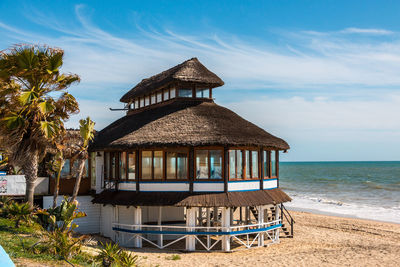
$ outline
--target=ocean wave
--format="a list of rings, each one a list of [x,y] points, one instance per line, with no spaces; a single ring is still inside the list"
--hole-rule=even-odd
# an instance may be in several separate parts
[[[400,191],[400,187],[398,185],[400,185],[400,183],[398,184],[397,183],[393,184],[389,184],[385,185],[376,183],[377,182],[368,181],[364,181],[363,184],[367,186],[367,188],[374,190],[381,190],[396,191]]]

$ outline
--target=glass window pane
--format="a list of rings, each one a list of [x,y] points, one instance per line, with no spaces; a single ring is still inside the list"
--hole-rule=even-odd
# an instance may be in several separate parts
[[[229,178],[236,178],[236,159],[235,154],[236,154],[235,150],[229,150]]]
[[[196,91],[196,97],[199,98],[209,98],[209,88],[197,88]]]
[[[165,101],[169,99],[169,90],[164,90],[164,101]]]
[[[196,178],[199,179],[207,179],[209,178],[208,171],[208,150],[197,150],[196,153]]]
[[[89,176],[89,159],[86,159],[85,161],[83,174],[84,176],[84,178],[88,178]]]
[[[267,177],[269,176],[268,163],[268,153],[267,151],[263,151],[263,177]]]
[[[271,151],[271,176],[274,177],[276,176],[276,151],[272,150],[274,151]]]
[[[128,156],[128,179],[133,179],[133,181],[136,177],[136,153],[134,152],[130,152]]]
[[[68,177],[70,174],[70,160],[68,159],[66,159],[64,163],[64,165],[61,171],[61,172],[60,176],[64,178],[64,177]]]
[[[178,94],[179,97],[192,97],[192,89],[190,88],[182,88],[184,89],[179,89]]]
[[[220,150],[210,150],[210,178],[213,179],[221,179],[222,177],[222,165],[223,167],[222,158],[222,151]]]
[[[162,92],[157,92],[157,103],[158,103],[162,102]]]
[[[94,187],[96,186],[96,154],[95,152],[91,152],[90,155],[90,170],[91,182],[91,186]]]
[[[152,151],[142,151],[142,177],[140,178],[145,179],[151,179],[152,161]]]
[[[105,167],[104,165],[105,169],[105,179],[109,179],[110,177],[110,154],[109,152],[105,152],[104,155]]]
[[[176,161],[177,153],[175,152],[168,152],[166,153],[167,159],[167,163],[166,161],[167,167],[167,179],[176,179]]]
[[[112,179],[116,179],[116,170],[117,172],[116,165],[116,153],[110,153],[111,157],[111,177]]]
[[[137,99],[136,98],[134,107],[135,109],[139,108],[139,100]]]
[[[177,179],[187,179],[188,173],[188,166],[187,153],[183,153],[177,153]]]
[[[121,179],[126,179],[126,152],[121,152],[120,155],[119,162],[120,178]]]
[[[150,98],[151,97],[147,96],[145,98],[145,106],[148,106],[150,103]]]
[[[154,179],[162,179],[163,177],[163,151],[154,151],[153,165],[154,171]]]
[[[259,174],[258,176],[258,152],[256,151],[252,151],[252,178],[258,178]]]
[[[156,96],[157,95],[153,94],[151,96],[151,104],[155,104],[156,102]]]
[[[175,88],[171,88],[170,91],[170,97],[171,99],[176,97],[176,89]]]
[[[144,98],[140,98],[140,108],[144,107]]]
[[[243,178],[243,168],[242,151],[240,150],[236,150],[236,162],[237,160],[236,165],[237,163],[236,168],[237,173],[236,174],[236,178]]]
[[[245,153],[245,162],[246,174],[246,178],[250,178],[251,177],[250,173],[251,169],[250,162],[250,151],[246,150]]]

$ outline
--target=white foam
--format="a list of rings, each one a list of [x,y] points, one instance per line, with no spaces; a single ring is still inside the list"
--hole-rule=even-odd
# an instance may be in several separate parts
[[[321,213],[325,213],[334,214],[339,216],[360,218],[380,221],[391,222],[400,224],[400,207],[396,207],[388,208],[366,205],[346,203],[334,200],[326,199],[315,196],[311,197],[296,195],[298,196],[292,196],[293,198],[292,202],[285,203],[285,206],[290,209],[304,211],[313,211]]]

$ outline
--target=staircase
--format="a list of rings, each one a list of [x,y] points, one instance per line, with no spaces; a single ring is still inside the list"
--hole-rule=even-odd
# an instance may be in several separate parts
[[[280,212],[280,217],[282,221],[282,227],[281,227],[283,234],[284,232],[284,237],[291,238],[293,238],[293,227],[295,222],[294,220],[283,204],[279,204],[278,212]],[[266,210],[265,209],[266,215],[266,217],[268,221],[272,221],[276,219],[276,211],[275,207],[271,207],[270,209]],[[258,211],[255,207],[251,207],[249,208],[255,219],[258,220]]]

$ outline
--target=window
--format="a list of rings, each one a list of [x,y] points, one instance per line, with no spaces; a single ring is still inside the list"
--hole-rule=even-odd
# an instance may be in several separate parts
[[[242,151],[240,150],[229,150],[229,178],[231,178],[236,179],[234,178],[242,179],[243,177],[243,166]]]
[[[190,88],[181,88],[180,90],[179,88],[178,95],[180,97],[192,97],[192,89]]]
[[[175,88],[171,88],[170,91],[170,97],[171,99],[176,97],[176,89]]]
[[[269,177],[269,151],[263,151],[263,176],[264,178]]]
[[[164,101],[165,101],[169,99],[169,90],[168,89],[164,90],[164,94],[163,92],[164,96]]]
[[[222,179],[223,162],[222,158],[223,150],[196,150],[196,179]]]
[[[161,92],[157,92],[156,100],[158,104],[159,103],[162,102],[162,92],[160,91]]]
[[[196,98],[209,98],[210,93],[209,88],[196,88]]]
[[[129,152],[128,155],[128,179],[133,180],[136,178],[136,153],[134,152]]]
[[[153,164],[153,173],[154,179],[162,179],[163,177],[163,151],[154,151]]]
[[[156,96],[157,95],[153,94],[151,96],[151,104],[155,104],[156,102]]]
[[[222,177],[222,165],[223,167],[222,158],[222,151],[220,150],[210,150],[210,178],[213,179],[221,179]]]
[[[91,186],[94,187],[96,186],[96,154],[95,152],[91,152],[89,157],[90,161],[90,172],[91,182]]]
[[[150,98],[151,97],[147,96],[145,98],[145,106],[151,105],[150,104]]]
[[[139,100],[137,99],[135,99],[134,106],[135,109],[139,108]]]
[[[245,164],[246,174],[246,178],[247,178],[251,177],[251,173],[250,158],[250,151],[246,150],[245,153]]]
[[[144,98],[140,98],[140,108],[144,107]]]
[[[61,171],[61,172],[60,176],[64,178],[68,177],[70,174],[70,160],[68,159],[66,159],[64,163],[64,165]]]
[[[208,179],[209,174],[208,165],[208,150],[198,150],[196,153],[196,178],[199,179]]]
[[[152,179],[152,151],[142,151],[142,159],[141,174],[141,178],[144,179]]]
[[[256,151],[251,151],[252,164],[251,168],[252,170],[252,174],[251,178],[258,178],[259,174],[258,176],[258,152]]]
[[[167,167],[166,165],[167,171],[167,179],[187,179],[188,174],[187,172],[188,170],[187,165],[188,167],[187,158],[187,153],[185,152],[166,152],[167,162],[166,160]]]
[[[110,178],[112,179],[116,179],[117,175],[117,167],[116,164],[117,164],[116,160],[117,162],[116,155],[117,157],[116,153],[110,153],[111,161],[111,169]]]
[[[104,176],[105,174],[104,178],[106,179],[110,179],[110,174],[109,176],[110,168],[110,154],[109,152],[105,152],[104,155],[104,163],[105,161],[104,168]]]
[[[276,151],[272,150],[274,151],[271,151],[271,177],[275,177],[277,176],[276,167]]]
[[[120,179],[127,179],[126,174],[127,176],[127,172],[126,163],[127,159],[126,157],[127,153],[125,152],[121,152],[119,155],[119,167]]]

